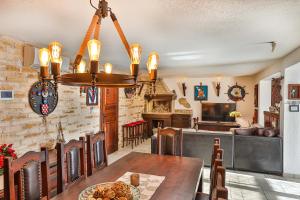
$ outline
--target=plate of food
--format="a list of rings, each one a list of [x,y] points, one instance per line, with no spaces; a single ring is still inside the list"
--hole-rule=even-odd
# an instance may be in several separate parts
[[[109,182],[97,184],[89,187],[82,191],[79,196],[78,200],[139,200],[140,198],[140,190],[137,188],[131,185],[129,185],[121,181],[116,181],[118,182]]]

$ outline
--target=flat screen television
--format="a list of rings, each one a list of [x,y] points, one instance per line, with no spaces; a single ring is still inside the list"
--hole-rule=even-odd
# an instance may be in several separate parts
[[[202,103],[202,121],[209,121],[228,122],[234,122],[235,120],[235,118],[229,116],[229,113],[233,111],[236,111],[236,104],[234,103]]]

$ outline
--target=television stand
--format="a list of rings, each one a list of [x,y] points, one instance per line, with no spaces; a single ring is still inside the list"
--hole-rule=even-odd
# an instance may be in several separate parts
[[[200,121],[196,123],[198,128],[198,130],[202,130],[217,131],[230,131],[231,128],[238,128],[241,126],[235,122],[225,122],[207,121]]]

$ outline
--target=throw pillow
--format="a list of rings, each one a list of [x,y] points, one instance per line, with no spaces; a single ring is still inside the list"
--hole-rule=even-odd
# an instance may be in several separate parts
[[[276,129],[266,129],[264,132],[264,136],[269,137],[277,137],[279,135],[279,131]]]
[[[241,135],[250,136],[255,135],[255,134],[257,130],[257,128],[238,128],[240,129],[236,129],[235,132],[237,135]]]

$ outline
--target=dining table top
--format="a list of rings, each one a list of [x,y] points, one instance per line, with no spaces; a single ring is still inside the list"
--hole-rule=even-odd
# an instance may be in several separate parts
[[[115,162],[101,170],[96,172],[91,176],[88,177],[69,187],[63,192],[51,199],[52,200],[72,199],[73,200],[78,199],[79,194],[88,187],[99,183],[115,181],[127,172],[149,174],[159,176],[165,176],[165,178],[161,185],[156,190],[151,199],[159,200],[162,199],[191,200],[195,198],[203,171],[204,164],[203,160],[197,158],[193,158],[173,156],[164,156],[155,154],[151,154],[132,152]]]

